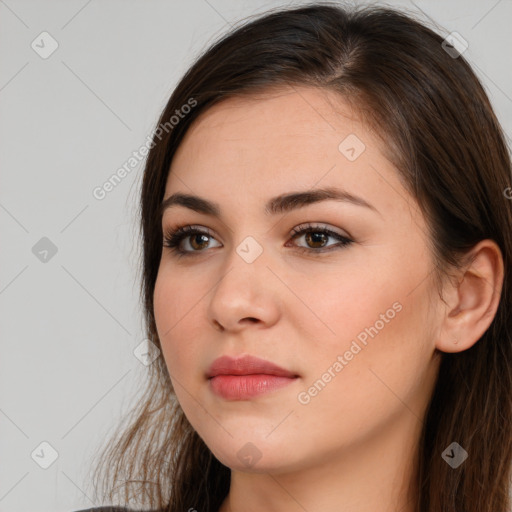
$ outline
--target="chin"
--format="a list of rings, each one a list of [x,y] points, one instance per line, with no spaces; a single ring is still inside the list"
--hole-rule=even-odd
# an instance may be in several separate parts
[[[272,442],[262,436],[261,439],[254,435],[248,434],[240,437],[230,438],[229,442],[219,443],[206,443],[216,458],[224,465],[235,471],[250,473],[278,473],[293,470],[299,460],[289,460],[283,450],[283,440],[277,438]],[[298,453],[294,451],[292,458],[297,459]]]

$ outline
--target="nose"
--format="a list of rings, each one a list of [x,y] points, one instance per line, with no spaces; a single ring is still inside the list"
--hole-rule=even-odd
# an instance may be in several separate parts
[[[262,253],[256,260],[249,263],[240,256],[234,248],[224,268],[227,268],[209,296],[208,315],[210,321],[216,330],[238,332],[252,325],[261,324],[261,327],[269,327],[278,321],[280,314],[279,281],[268,267],[268,261]]]

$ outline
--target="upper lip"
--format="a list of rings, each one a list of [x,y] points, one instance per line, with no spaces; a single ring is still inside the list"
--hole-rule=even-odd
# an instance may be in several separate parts
[[[207,373],[207,377],[211,378],[218,375],[237,375],[264,374],[291,378],[299,376],[292,372],[280,367],[269,361],[252,356],[247,355],[239,358],[233,358],[229,356],[222,356],[216,359],[210,366]]]

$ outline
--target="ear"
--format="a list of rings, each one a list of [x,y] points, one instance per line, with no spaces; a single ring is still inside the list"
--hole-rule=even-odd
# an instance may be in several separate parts
[[[461,352],[473,346],[487,330],[495,316],[499,303],[503,284],[504,268],[502,253],[497,244],[491,240],[482,240],[467,254],[469,263],[461,273],[456,284],[450,283],[443,291],[443,296],[446,306],[435,348],[443,352]]]

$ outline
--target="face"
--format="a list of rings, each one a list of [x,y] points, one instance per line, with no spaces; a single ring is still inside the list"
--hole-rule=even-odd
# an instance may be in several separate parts
[[[433,262],[427,246],[427,226],[414,200],[401,185],[396,169],[385,158],[383,144],[334,93],[303,87],[246,98],[227,99],[206,111],[189,129],[172,162],[163,199],[179,193],[197,196],[218,206],[218,216],[176,203],[166,209],[161,220],[164,235],[182,226],[193,226],[197,232],[185,232],[174,247],[163,247],[154,294],[154,310],[162,351],[178,400],[191,425],[223,464],[244,471],[296,470],[341,456],[357,446],[367,446],[393,430],[411,436],[410,424],[419,426],[435,380],[435,329],[432,314]],[[227,376],[208,379],[208,371],[214,360],[225,355],[236,358],[248,355],[267,360],[290,372],[293,378]],[[289,194],[311,193],[318,189],[338,190],[339,198],[313,197],[284,201]],[[265,209],[272,199],[275,208]]]

